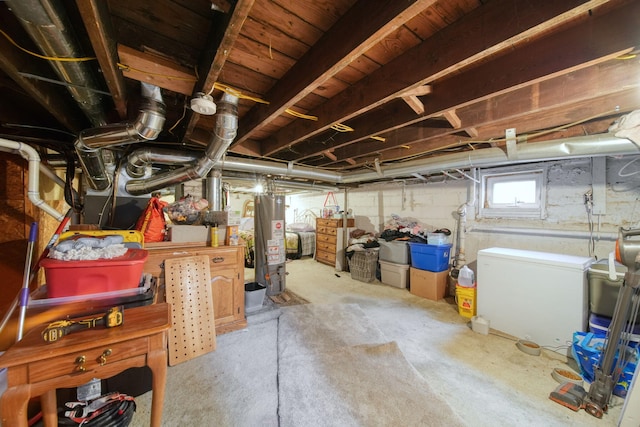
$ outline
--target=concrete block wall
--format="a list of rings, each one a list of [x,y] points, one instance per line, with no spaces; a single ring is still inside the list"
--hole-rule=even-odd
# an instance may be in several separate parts
[[[497,246],[585,256],[594,255],[599,259],[606,258],[613,249],[619,227],[640,227],[640,159],[636,162],[633,157],[606,159],[606,198],[595,203],[605,203],[605,215],[592,215],[593,243],[589,237],[590,224],[584,201],[584,193],[591,189],[592,179],[592,163],[590,159],[580,159],[546,162],[547,174],[546,217],[542,219],[488,219],[476,218],[477,203],[472,181],[434,178],[432,182],[400,181],[381,184],[369,184],[344,192],[335,193],[336,199],[341,208],[351,209],[356,220],[356,227],[368,231],[380,233],[393,213],[405,218],[414,218],[422,223],[426,229],[448,228],[453,232],[457,231],[458,212],[468,199],[473,204],[467,207],[461,230],[464,244],[464,256],[467,263],[475,261],[478,250]],[[320,216],[327,193],[309,193],[287,197],[287,222],[293,221],[295,213],[309,210]]]

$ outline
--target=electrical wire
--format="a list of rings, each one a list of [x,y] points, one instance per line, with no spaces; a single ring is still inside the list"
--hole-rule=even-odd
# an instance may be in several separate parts
[[[592,213],[593,209],[593,202],[592,198],[591,193],[584,194],[585,200],[584,202],[587,214],[587,219],[589,231],[589,244],[588,248],[590,257],[593,257],[595,252],[594,226]]]
[[[635,162],[639,160],[640,160],[640,157],[634,157],[633,159],[622,166],[618,172],[618,176],[621,177],[628,177],[633,176],[639,173],[640,173],[640,169],[637,170],[632,172],[622,174],[624,170]]]
[[[12,44],[19,49],[28,54],[45,60],[61,62],[84,62],[98,59],[95,57],[84,57],[74,58],[54,57],[42,55],[22,47],[11,38],[7,33],[0,29],[0,33]]]
[[[307,115],[302,113],[297,112],[289,108],[288,107],[285,111],[285,112],[295,117],[309,120],[316,121],[318,120],[318,117],[316,116]]]

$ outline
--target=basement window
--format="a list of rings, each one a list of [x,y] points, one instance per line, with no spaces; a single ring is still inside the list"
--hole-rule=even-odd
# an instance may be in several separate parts
[[[479,217],[484,218],[544,218],[546,193],[545,184],[546,172],[545,168],[525,171],[512,169],[486,170],[480,172],[480,190]]]

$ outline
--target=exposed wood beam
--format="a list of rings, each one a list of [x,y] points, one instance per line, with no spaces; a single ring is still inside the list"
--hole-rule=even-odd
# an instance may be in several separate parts
[[[192,71],[160,56],[142,52],[123,45],[118,45],[118,53],[120,58],[120,62],[128,68],[123,68],[123,75],[128,78],[152,84],[156,86],[182,94],[190,96],[192,93],[196,78]]]
[[[316,143],[311,143],[307,142],[296,145],[296,151],[298,154],[297,160],[299,160],[318,155],[322,150],[339,147],[353,143],[370,140],[372,136],[383,136],[382,133],[387,132],[395,128],[397,124],[399,128],[410,121],[405,119],[408,118],[416,119],[416,115],[406,104],[402,99],[398,98],[378,109],[370,111],[346,123],[353,128],[354,132],[340,133],[331,130],[316,136],[308,140]],[[395,117],[402,117],[404,120],[396,122]],[[279,158],[285,156],[283,153],[278,153]],[[425,126],[431,126],[429,120]],[[377,129],[382,132],[373,132]]]
[[[122,74],[118,67],[117,46],[113,32],[107,2],[100,0],[77,0],[76,3],[93,48],[107,85],[112,96],[115,108],[121,120],[127,119],[127,101],[126,88]]]
[[[590,18],[584,25],[572,28],[556,35],[538,40],[530,45],[526,55],[513,52],[457,75],[434,87],[434,93],[429,96],[429,109],[421,119],[412,114],[405,115],[402,120],[406,126],[433,115],[441,115],[452,109],[456,109],[460,115],[460,108],[486,98],[516,90],[527,85],[553,78],[561,72],[569,72],[580,67],[588,68],[593,63],[617,56],[620,51],[639,38],[634,35],[638,30],[632,19],[634,10],[622,9],[601,17]],[[360,132],[359,136],[384,134],[385,130],[374,122],[365,130]],[[556,96],[563,96],[577,85],[574,80],[567,80],[564,87],[555,88]],[[574,54],[568,58],[558,59],[552,46],[563,46]],[[344,146],[351,135],[340,136],[332,143]],[[602,84],[596,80],[590,80],[591,87],[600,88]],[[483,76],[484,85],[474,84],[479,76]],[[400,121],[393,124],[395,129],[399,128],[403,125]],[[620,30],[611,34],[610,29],[612,25]],[[498,113],[494,113],[490,118],[504,117]],[[539,99],[538,95],[526,94],[533,99]],[[588,40],[584,38],[584,33],[593,35]],[[501,111],[503,115],[510,116],[509,111]],[[610,84],[616,87],[619,83],[614,81]],[[344,158],[336,151],[337,158]],[[469,126],[475,126],[473,122],[469,123],[465,122]],[[583,91],[588,92],[589,87],[585,87]],[[640,7],[631,5],[631,9]],[[322,148],[331,148],[333,144]],[[388,139],[386,147],[390,147]],[[555,102],[562,102],[561,98]]]
[[[245,21],[254,3],[254,0],[239,0],[232,9],[232,13],[228,20],[222,39],[218,40],[215,36],[216,29],[212,27],[212,33],[208,36],[211,46],[203,52],[205,56],[210,52],[213,52],[213,59],[203,57],[200,62],[208,65],[208,69],[200,69],[201,78],[196,85],[194,92],[201,92],[208,93],[212,91],[214,84],[219,78],[222,69],[227,60],[228,56],[238,37]],[[185,129],[182,139],[189,139],[198,121],[199,115],[189,110],[187,114],[188,123]]]
[[[430,94],[432,91],[432,86],[430,85],[423,85],[425,86],[421,86],[414,88],[413,88],[403,93],[403,96],[422,96]]]
[[[401,95],[409,89],[429,83],[448,73],[475,62],[490,54],[513,48],[514,44],[532,38],[572,19],[579,14],[585,13],[597,3],[578,0],[557,1],[547,0],[533,4],[527,0],[502,0],[489,2],[398,57],[322,105],[308,113],[318,117],[319,121],[297,121],[284,128],[266,143],[262,155],[270,155],[287,146],[301,141],[327,129],[334,124],[342,122],[365,112]],[[518,19],[505,20],[503,16],[518,16]],[[468,37],[469,33],[478,36]]]
[[[380,148],[376,152],[381,161],[393,161],[409,156],[423,155],[470,144],[478,144],[481,140],[492,146],[500,146],[505,144],[500,140],[491,141],[492,135],[498,135],[514,123],[516,119],[518,123],[518,134],[531,134],[531,141],[546,140],[552,138],[572,136],[565,132],[558,136],[559,131],[540,137],[534,137],[541,126],[552,124],[562,127],[589,117],[606,116],[618,106],[621,108],[619,115],[629,111],[638,105],[638,87],[629,89],[625,89],[618,93],[605,95],[569,105],[549,109],[542,118],[531,119],[531,115],[527,112],[496,122],[490,122],[486,127],[479,129],[479,138],[470,139],[454,135],[445,135],[420,141],[419,138],[411,141],[411,136],[400,131],[398,137],[403,140],[406,144]],[[355,167],[362,164],[372,157],[370,151],[377,147],[373,147],[357,156],[354,152],[337,153],[338,159],[340,155],[350,155],[357,160]],[[323,163],[315,166],[328,166],[333,163]],[[409,143],[410,149],[408,150],[401,148]],[[606,130],[606,126],[600,132]],[[609,123],[614,120],[610,119]]]
[[[474,138],[478,136],[479,134],[478,130],[474,127],[469,127],[464,129],[465,133],[467,133],[468,136]]]
[[[454,129],[459,129],[462,125],[462,123],[458,115],[457,115],[455,110],[448,110],[443,113],[443,117],[449,122]]]
[[[566,105],[586,99],[604,95],[613,87],[636,87],[638,83],[636,76],[640,74],[640,65],[632,61],[613,60],[606,63],[580,70],[539,83],[530,87],[517,89],[469,106],[458,108],[456,113],[467,126],[480,127],[485,126],[497,118],[511,118],[529,112],[534,115],[556,105]],[[323,144],[298,144],[295,149],[299,154],[298,160],[318,155],[321,150],[332,149],[339,159],[362,153],[361,149],[354,148],[355,153],[346,148],[351,144],[357,146],[366,142],[367,147],[376,144],[374,149],[388,149],[394,146],[425,138],[451,134],[455,129],[434,126],[432,119],[416,118],[414,114],[406,109],[401,102],[391,102],[380,108],[359,117],[348,123],[354,127],[354,132],[337,134]],[[379,135],[388,137],[383,145],[369,139],[371,135]],[[407,130],[392,132],[403,127],[407,124]],[[408,139],[397,137],[404,134]]]
[[[407,96],[403,96],[401,97],[405,102],[411,108],[415,111],[415,113],[420,115],[424,113],[425,109],[424,105],[417,96],[411,95]]]
[[[517,127],[528,118],[550,111],[555,111],[547,117],[555,125],[568,123],[567,113],[558,116],[558,109],[569,111],[575,110],[573,118],[579,111],[583,119],[595,114],[593,109],[585,109],[585,105],[597,98],[604,108],[614,109],[616,100],[620,101],[620,108],[631,108],[640,106],[640,83],[636,76],[640,74],[640,66],[637,62],[615,60],[610,62],[551,79],[533,86],[522,88],[487,99],[458,109],[457,113],[465,123],[475,129],[485,129],[494,122],[496,117],[500,117],[501,126],[513,127],[514,123],[518,123]],[[348,145],[344,144],[339,148],[332,148],[335,155],[340,159],[361,156],[365,150],[383,150],[406,144],[411,144],[428,139],[436,139],[455,132],[451,130],[430,128],[417,128],[413,126],[382,134],[387,138],[384,143],[373,141],[367,143],[367,148],[359,147],[362,143]],[[502,134],[502,128],[498,128],[496,136]],[[538,123],[539,129],[546,126],[542,123]],[[607,101],[602,100],[611,93]],[[603,114],[600,108],[596,114]],[[612,92],[610,88],[620,88]]]
[[[425,110],[424,105],[418,96],[423,96],[431,93],[431,85],[426,85],[424,86],[418,87],[410,90],[404,93],[401,97],[407,104],[411,108],[418,114],[422,114]]]
[[[265,98],[271,103],[266,106],[262,105],[253,109],[241,121],[237,138],[233,145],[241,143],[251,137],[252,133],[268,124],[319,86],[347,66],[354,60],[379,42],[390,33],[435,2],[435,0],[411,0],[407,1],[385,0],[377,1],[374,8],[369,0],[358,0],[340,19],[287,73],[269,92]]]
[[[327,150],[322,153],[325,155],[325,156],[333,161],[336,161],[337,159],[337,158],[331,151]]]

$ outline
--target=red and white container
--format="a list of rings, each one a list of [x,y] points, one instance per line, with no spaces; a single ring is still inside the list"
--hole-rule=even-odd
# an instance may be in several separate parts
[[[144,264],[148,256],[148,251],[143,249],[130,249],[122,256],[110,259],[71,261],[58,260],[50,258],[43,259],[40,265],[44,268],[47,287],[47,298],[54,298],[101,293],[135,288],[140,285]]]

